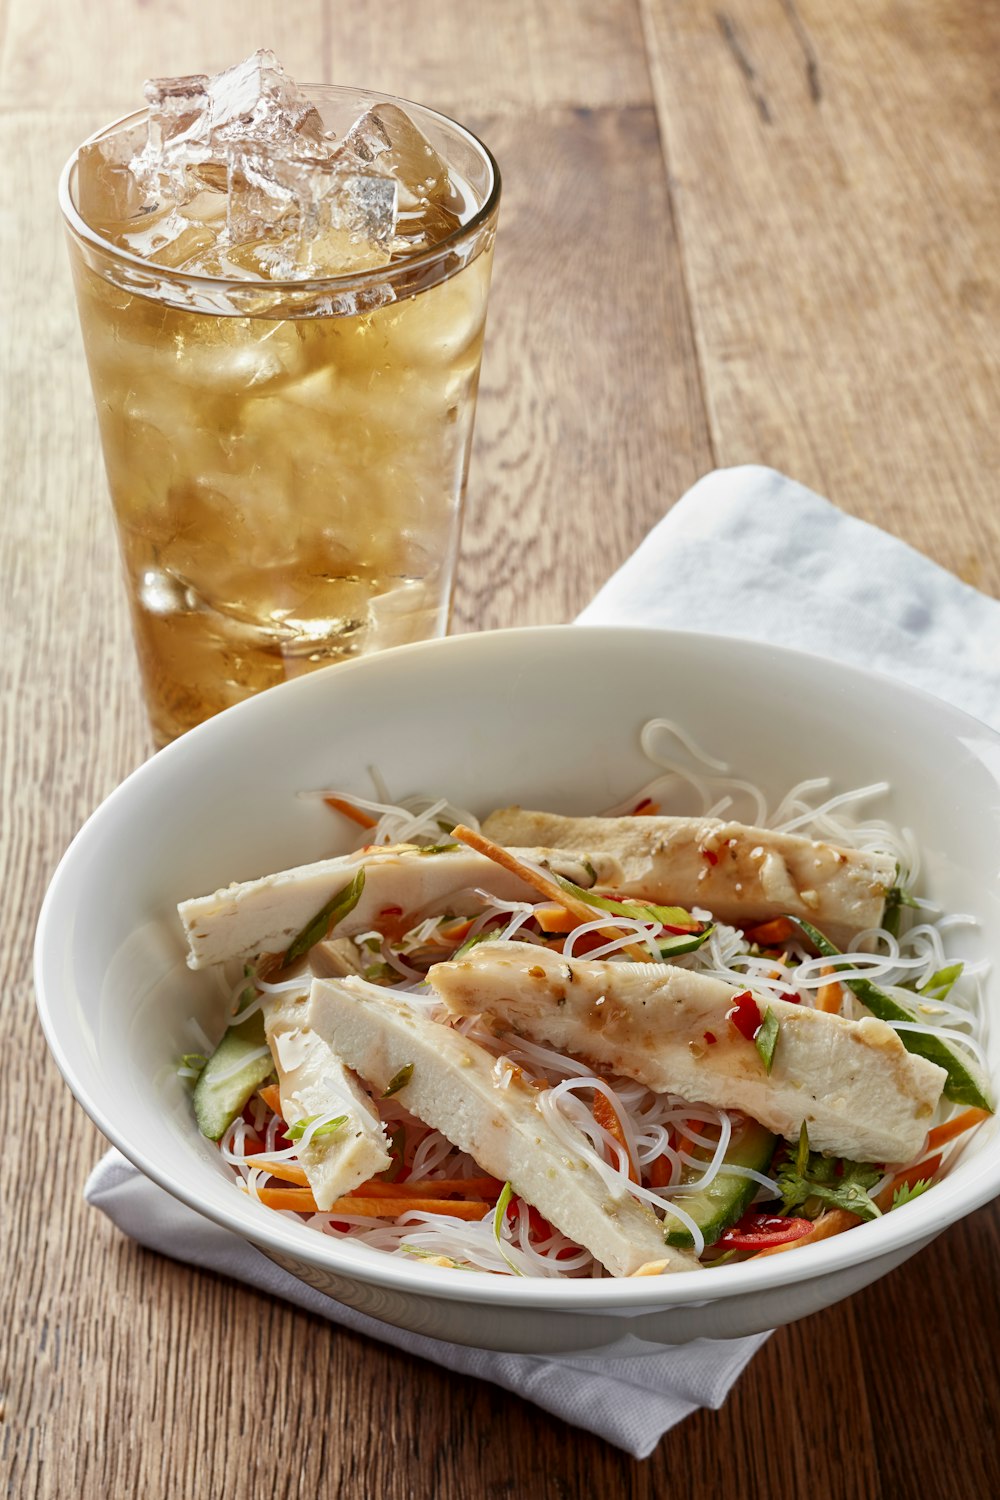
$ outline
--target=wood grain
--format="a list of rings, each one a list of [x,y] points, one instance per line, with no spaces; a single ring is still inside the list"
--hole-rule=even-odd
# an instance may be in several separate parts
[[[1000,512],[994,478],[1000,460],[998,315],[1000,296],[994,252],[1000,213],[997,166],[1000,11],[983,0],[823,4],[823,0],[702,0],[679,7],[666,0],[642,0],[660,120],[672,182],[715,452],[721,464],[761,459],[803,480],[847,508],[905,537],[979,587],[1000,592]]]
[[[0,330],[4,401],[0,741],[0,866],[5,874],[0,1026],[11,1068],[1,1096],[1,1214],[0,1483],[17,1500],[319,1495],[359,1500],[572,1500],[581,1495],[911,1500],[998,1494],[995,1277],[1000,1241],[998,1206],[977,1213],[903,1268],[845,1304],[773,1336],[720,1412],[697,1413],[641,1465],[519,1399],[337,1330],[217,1276],[193,1273],[131,1245],[81,1203],[82,1182],[103,1146],[59,1079],[34,1019],[30,975],[31,936],[46,880],[87,812],[148,752],[93,418],[52,187],[61,162],[84,133],[134,102],[144,75],[217,66],[233,59],[232,37],[273,44],[295,70],[382,84],[461,110],[498,150],[507,180],[458,606],[461,628],[569,617],[675,495],[715,460],[776,462],[988,586],[998,587],[994,420],[997,196],[987,140],[995,44],[985,3],[799,5],[783,0],[670,5],[633,3],[371,4],[111,0],[102,8],[52,0],[0,0],[1,261],[14,292]]]
[[[108,120],[141,104],[140,82],[147,77],[218,71],[263,45],[273,48],[294,78],[360,84],[445,109],[491,111],[565,105],[593,107],[650,103],[650,87],[638,12],[631,0],[610,7],[599,0],[552,0],[537,6],[525,2],[473,5],[436,0],[301,0],[290,5],[283,0],[215,0],[196,6],[189,0],[105,0],[99,5],[74,5],[68,0],[4,0],[10,11],[0,76],[0,107],[21,107],[54,100],[62,107],[96,106]]]
[[[505,185],[456,609],[455,628],[544,623],[572,618],[661,515],[669,503],[712,465],[688,312],[652,110],[538,111],[525,120],[502,115],[473,119],[502,162]]]

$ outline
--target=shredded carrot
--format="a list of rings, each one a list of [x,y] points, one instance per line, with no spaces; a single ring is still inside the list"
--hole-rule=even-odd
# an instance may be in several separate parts
[[[479,1199],[435,1199],[405,1198],[393,1200],[385,1199],[368,1199],[357,1197],[338,1200],[333,1210],[370,1214],[374,1211],[374,1216],[395,1218],[404,1213],[412,1211],[445,1215],[472,1221],[481,1220],[493,1211],[495,1205]]]
[[[578,922],[595,921],[599,913],[594,907],[566,892],[550,878],[526,866],[508,850],[459,823],[453,830],[453,837],[487,857],[537,890],[545,899],[563,907],[578,917]],[[631,943],[624,946],[624,951],[637,961],[652,961],[650,953],[639,945]],[[613,918],[599,930],[610,940],[617,940],[626,935],[613,926]]]
[[[256,1162],[254,1155],[246,1155],[247,1165],[258,1166],[263,1171],[278,1179],[308,1187],[308,1180],[304,1169],[300,1166],[289,1161],[275,1162]]]
[[[838,981],[834,980],[819,987],[817,991],[815,1008],[819,1011],[830,1014],[840,1014],[843,998],[843,987]],[[832,966],[823,966],[820,972],[824,977],[834,975],[837,970]]]
[[[926,1150],[935,1150],[961,1134],[990,1118],[990,1113],[984,1109],[969,1108],[952,1119],[932,1129],[928,1134]]]
[[[350,802],[334,796],[327,796],[323,800],[325,804],[332,809],[339,812],[365,829],[370,829],[376,826],[376,820]]]
[[[661,810],[659,805],[648,798],[644,798],[633,810],[632,816],[658,816]]]
[[[613,1138],[625,1151],[628,1162],[628,1176],[633,1183],[640,1183],[640,1178],[637,1167],[629,1150],[621,1120],[612,1103],[602,1091],[596,1090],[594,1096],[592,1111],[595,1122],[609,1133]]]
[[[276,1115],[282,1117],[281,1105],[278,1085],[271,1084],[260,1088],[258,1094],[270,1110]]]
[[[373,1179],[353,1190],[355,1195],[377,1198],[422,1197],[432,1196],[437,1198],[455,1195],[471,1200],[479,1198],[498,1198],[503,1186],[499,1181],[491,1177],[476,1177],[464,1179],[422,1179],[404,1182],[389,1182]]]
[[[538,907],[535,912],[535,918],[543,932],[556,933],[570,933],[579,923],[579,919],[561,905],[557,906]]]
[[[437,934],[430,940],[435,942],[440,941],[443,946],[450,947],[459,945],[468,935],[476,919],[471,917],[457,922],[450,923],[438,929]]]
[[[575,940],[573,954],[575,958],[585,957],[597,949],[603,946],[607,940],[606,932],[594,930],[583,934]],[[565,947],[566,937],[550,939],[548,945],[553,950],[563,952]]]
[[[664,1154],[655,1159],[651,1165],[648,1173],[650,1187],[659,1188],[667,1187],[670,1183],[672,1172],[671,1164],[669,1158]]]
[[[862,1222],[858,1216],[843,1209],[834,1209],[818,1217],[809,1233],[794,1241],[760,1251],[752,1259],[760,1258],[800,1247],[832,1236],[854,1227]],[[942,1163],[939,1154],[900,1171],[875,1197],[875,1201],[883,1212],[889,1211],[897,1191],[903,1187],[911,1187],[918,1181],[932,1179]]]
[[[492,1205],[482,1200],[461,1200],[396,1197],[392,1198],[352,1196],[348,1195],[337,1199],[325,1213],[384,1218],[396,1218],[405,1212],[414,1211],[449,1215],[466,1220],[480,1220],[491,1211]],[[275,1209],[288,1209],[296,1212],[315,1213],[319,1211],[312,1191],[306,1188],[265,1188],[258,1189],[257,1197],[265,1206]]]
[[[792,924],[786,917],[778,917],[744,929],[744,935],[748,941],[762,947],[781,946],[796,934]]]

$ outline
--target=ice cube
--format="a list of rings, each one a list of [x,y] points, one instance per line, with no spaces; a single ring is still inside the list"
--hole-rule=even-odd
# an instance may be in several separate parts
[[[208,82],[209,105],[207,123],[208,135],[213,142],[247,140],[259,143],[288,143],[297,138],[310,141],[314,146],[332,142],[325,135],[320,114],[305,93],[288,77],[274,53],[267,49],[260,49],[248,58],[219,74]]]
[[[429,587],[423,580],[404,579],[398,585],[372,597],[368,602],[366,649],[373,650],[403,644],[439,633],[446,623],[444,609],[436,600],[434,587]]]
[[[460,225],[463,202],[452,182],[447,164],[407,114],[396,105],[384,103],[372,107],[355,122],[343,138],[343,149],[395,181],[398,188],[396,237],[403,242],[397,248],[414,250],[415,239],[430,245],[445,237]]]
[[[146,88],[149,111],[146,141],[123,163],[113,164],[118,176],[102,193],[113,198],[120,219],[147,220],[132,225],[134,250],[160,262],[205,274],[290,279],[347,273],[381,267],[396,253],[410,253],[442,241],[461,224],[464,201],[442,156],[403,110],[388,102],[368,108],[340,142],[325,132],[320,114],[303,90],[288,78],[274,54],[263,49],[213,78],[201,75],[149,81]]]
[[[168,198],[175,203],[183,203],[191,194],[187,176],[188,154],[181,143],[198,137],[203,128],[209,104],[207,75],[188,75],[175,78],[146,80],[144,91],[148,107],[146,142],[131,162],[132,173],[145,192],[147,207],[158,205],[159,199]]]
[[[249,144],[231,145],[228,156],[227,237],[231,248],[269,240],[281,254],[262,257],[272,262],[271,277],[293,277],[365,269],[385,263],[395,228],[397,187],[390,179],[358,171],[350,158],[289,157],[282,149]]]
[[[151,201],[167,196],[180,206],[205,186],[223,192],[227,182],[227,152],[232,143],[281,147],[290,155],[304,151],[329,155],[334,142],[324,134],[321,116],[305,94],[288,78],[274,54],[264,49],[212,78],[202,75],[148,81],[145,89],[149,108],[147,141],[132,163],[132,170]]]
[[[148,141],[152,152],[159,152],[176,137],[200,127],[209,108],[208,75],[198,74],[173,78],[146,80],[144,92],[148,107]]]
[[[130,163],[142,139],[144,128],[140,125],[117,135],[82,146],[78,154],[75,191],[76,203],[83,218],[89,223],[103,228],[135,217],[144,211],[145,198],[130,168]]]
[[[447,165],[402,109],[392,104],[384,103],[370,108],[352,126],[343,138],[343,146],[368,163],[378,162],[380,169],[397,180],[403,192],[418,198],[444,202],[451,192]]]
[[[251,242],[269,233],[280,234],[289,228],[289,217],[298,214],[302,183],[298,164],[254,144],[231,145],[226,152],[227,191],[227,240],[231,246]]]
[[[194,257],[215,244],[216,235],[207,224],[193,222],[180,209],[171,208],[164,211],[149,214],[139,219],[116,237],[121,246],[149,261],[174,269],[182,267]]]

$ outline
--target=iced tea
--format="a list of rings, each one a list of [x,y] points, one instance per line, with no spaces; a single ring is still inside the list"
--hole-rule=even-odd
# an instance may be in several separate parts
[[[134,631],[155,735],[162,744],[213,713],[289,676],[385,646],[441,634],[447,628],[483,338],[499,186],[490,154],[459,127],[427,111],[347,90],[296,90],[266,53],[215,79],[183,79],[148,86],[150,109],[88,143],[69,165],[64,191],[78,301],[130,599]]]

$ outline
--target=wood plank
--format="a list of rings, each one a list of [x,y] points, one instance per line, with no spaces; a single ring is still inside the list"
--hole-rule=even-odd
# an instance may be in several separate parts
[[[526,119],[496,115],[473,120],[499,157],[505,182],[455,617],[456,630],[571,619],[676,498],[712,463],[670,210],[659,167],[657,131],[651,110],[546,112]]]
[[[294,78],[360,84],[454,111],[491,110],[523,106],[641,104],[651,101],[636,0],[609,6],[601,0],[552,0],[544,6],[520,0],[475,9],[434,0],[345,0],[334,8],[320,0],[253,0],[215,0],[199,6],[187,0],[150,10],[145,0],[107,0],[99,6],[72,5],[63,0],[5,0],[10,8],[7,42],[0,71],[0,107],[16,108],[57,101],[59,107],[93,107],[110,119],[142,104],[141,82],[148,77],[220,70],[261,46],[272,46]]]
[[[950,1230],[885,1283],[866,1290],[854,1302],[859,1326],[868,1328],[863,1377],[877,1441],[875,1449],[883,1494],[895,1500],[927,1500],[931,1495],[1000,1495],[1000,1445],[997,1441],[996,1412],[1000,1381],[1000,1346],[996,1299],[996,1269],[1000,1264],[1000,1201],[995,1201]]]
[[[70,4],[62,0],[9,0],[6,42],[0,63],[0,108],[92,109],[98,125],[143,105],[142,82],[147,78],[221,70],[259,47],[272,46],[294,77],[326,81],[327,59],[324,0],[297,0],[293,7],[282,0],[255,0],[252,6],[229,0],[196,5],[190,0],[150,7],[145,0],[105,0],[98,6]]]
[[[131,1247],[80,1202],[83,1179],[102,1146],[55,1073],[34,1018],[28,974],[32,929],[46,880],[73,830],[148,749],[87,380],[54,196],[24,191],[24,184],[54,181],[63,158],[100,117],[87,112],[13,112],[0,120],[0,146],[19,169],[6,178],[1,252],[20,294],[1,335],[10,431],[0,475],[12,512],[0,542],[5,640],[18,643],[5,657],[2,717],[4,819],[0,821],[0,850],[11,893],[0,977],[0,1025],[18,1062],[19,1087],[0,1098],[7,1149],[2,1166],[12,1254],[2,1294],[13,1338],[3,1342],[6,1454],[13,1494],[240,1494],[250,1453],[256,1491],[281,1497],[322,1489],[354,1496],[468,1495],[465,1474],[517,1472],[532,1487],[583,1483],[595,1463],[612,1483],[625,1461],[590,1438],[567,1460],[564,1424],[545,1418],[544,1461],[528,1439],[542,1421],[533,1407],[484,1387],[458,1386],[451,1377],[357,1339],[316,1328],[309,1318],[214,1277],[193,1274]],[[666,503],[709,459],[663,177],[641,166],[658,145],[649,109],[491,117],[478,121],[509,170],[491,336],[460,607],[466,625],[572,613]],[[290,1461],[286,1434],[310,1427],[322,1436]],[[512,537],[544,524],[546,539],[512,557]],[[34,1142],[19,1124],[26,1098],[46,1132]],[[465,1469],[438,1446],[444,1431],[473,1467]],[[596,243],[587,230],[610,215],[613,231]],[[16,1189],[28,1179],[41,1183],[32,1195]]]
[[[643,0],[657,101],[676,203],[714,445],[720,464],[755,460],[781,468],[866,518],[902,535],[976,585],[1000,593],[1000,512],[993,487],[1000,456],[996,408],[1000,387],[995,320],[1000,299],[995,251],[1000,222],[995,143],[998,114],[995,89],[1000,12],[980,0],[823,4],[821,0],[700,0],[686,6]]]
[[[34,924],[45,885],[66,844],[87,813],[148,751],[107,499],[54,192],[35,192],[36,183],[54,184],[60,160],[92,123],[87,117],[66,115],[57,122],[24,116],[0,119],[0,141],[9,169],[0,186],[0,255],[16,290],[0,332],[6,428],[0,464],[6,519],[0,538],[0,626],[5,642],[0,701],[0,796],[0,863],[5,875],[5,940],[0,946],[0,1030],[12,1052],[16,1084],[1,1091],[0,1108],[7,1147],[0,1170],[4,1231],[3,1319],[9,1335],[0,1341],[0,1385],[6,1405],[3,1468],[12,1475],[10,1494],[57,1494],[59,1469],[69,1466],[67,1442],[78,1443],[79,1495],[88,1493],[94,1451],[105,1439],[93,1423],[94,1401],[74,1399],[80,1389],[106,1392],[108,1309],[116,1300],[115,1255],[104,1258],[80,1199],[83,1165],[95,1157],[98,1139],[58,1077],[34,1015],[30,957]]]
[[[632,0],[548,0],[543,4],[514,0],[474,7],[435,0],[382,0],[374,14],[365,0],[336,5],[329,35],[331,78],[349,81],[343,72],[343,59],[350,58],[351,75],[385,91],[482,113],[514,106],[552,107],[565,104],[592,107],[649,103],[651,95],[637,3]]]

